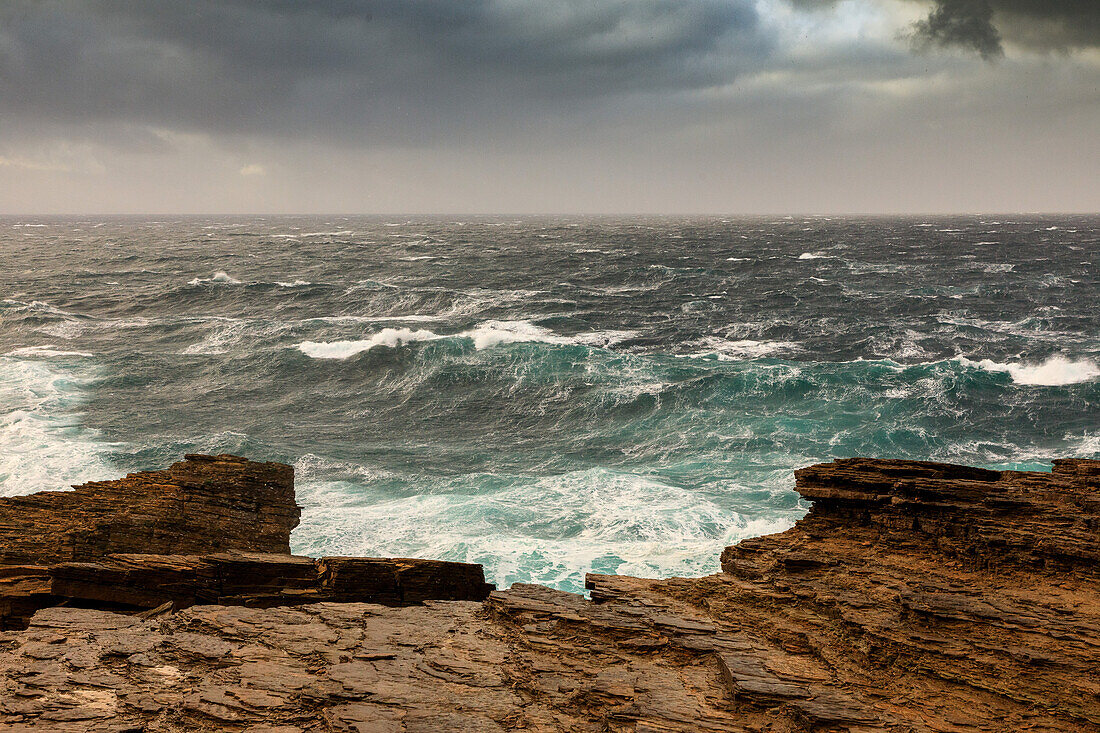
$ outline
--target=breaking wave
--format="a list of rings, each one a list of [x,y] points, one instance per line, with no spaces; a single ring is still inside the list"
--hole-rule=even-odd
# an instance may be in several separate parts
[[[469,330],[449,335],[442,335],[426,329],[385,328],[366,339],[325,342],[305,341],[298,344],[297,348],[312,359],[346,359],[368,350],[381,346],[396,348],[411,343],[451,339],[471,341],[477,351],[511,343],[577,344],[591,346],[608,346],[629,338],[635,333],[630,331],[613,331],[593,332],[570,336],[562,336],[528,321],[487,321]]]
[[[66,368],[52,361],[12,357],[0,355],[0,496],[22,495],[44,490],[57,490],[90,480],[114,478],[117,471],[107,457],[113,446],[102,442],[97,433],[81,425],[81,408],[86,398],[86,390],[94,378],[94,373],[86,369]]]
[[[1036,363],[1000,363],[986,358],[977,362],[961,357],[960,362],[966,365],[983,369],[992,372],[1008,373],[1016,384],[1031,386],[1063,386],[1090,381],[1100,376],[1100,365],[1089,359],[1073,360],[1061,355],[1055,355],[1042,362]]]
[[[202,278],[196,277],[187,283],[192,286],[197,286],[206,284],[229,285],[241,284],[241,281],[232,277],[223,271],[218,271],[208,278]]]
[[[294,551],[308,554],[333,553],[373,556],[391,554],[485,564],[487,579],[505,588],[515,582],[537,582],[581,591],[585,572],[620,573],[643,577],[702,575],[715,569],[716,549],[744,538],[788,529],[804,510],[796,507],[775,510],[770,516],[749,519],[691,491],[653,477],[595,468],[555,475],[478,477],[500,486],[495,491],[475,491],[461,479],[427,494],[387,498],[379,496],[366,505],[343,485],[307,479],[299,484],[303,510],[302,523],[294,535]],[[750,491],[731,484],[728,491]]]

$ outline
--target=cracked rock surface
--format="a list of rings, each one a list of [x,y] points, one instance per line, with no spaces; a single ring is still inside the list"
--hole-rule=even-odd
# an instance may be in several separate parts
[[[785,533],[745,541],[723,552],[723,572],[705,578],[653,580],[590,574],[591,599],[530,584],[494,592],[484,602],[428,600],[413,606],[326,602],[267,608],[210,604],[133,616],[92,608],[51,607],[35,612],[26,629],[0,632],[0,731],[172,731],[221,730],[281,733],[313,731],[546,731],[655,733],[709,731],[792,733],[805,731],[910,732],[1028,731],[1069,733],[1100,732],[1100,461],[1058,460],[1052,473],[986,471],[932,463],[851,459],[799,470],[796,488],[815,503],[809,515]]]

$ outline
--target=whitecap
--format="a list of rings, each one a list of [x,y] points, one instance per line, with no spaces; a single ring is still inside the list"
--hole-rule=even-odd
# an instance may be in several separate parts
[[[289,288],[300,287],[312,285],[311,282],[299,279],[296,279],[292,281],[276,281],[275,284],[280,287]]]
[[[224,285],[241,284],[241,281],[232,277],[223,271],[217,271],[209,278],[195,278],[188,282],[188,285],[195,286],[206,284],[219,284]]]
[[[391,316],[370,316],[350,315],[328,316],[306,319],[298,322],[307,324],[312,322],[333,323],[374,323],[397,322],[422,322],[446,320],[449,316],[445,313],[439,314],[415,314]]]
[[[180,353],[184,355],[215,355],[227,353],[248,331],[249,322],[226,319],[226,323],[215,328],[200,341],[188,346]]]
[[[405,328],[386,328],[367,339],[326,342],[303,341],[296,346],[301,352],[312,358],[319,359],[345,359],[379,346],[387,346],[393,348],[412,342],[437,340],[444,337],[427,330],[413,330]]]
[[[477,325],[471,329],[453,334],[439,334],[425,329],[385,328],[365,339],[327,342],[303,341],[296,347],[308,356],[319,359],[345,359],[376,347],[383,346],[394,348],[413,342],[424,342],[445,339],[469,339],[476,350],[482,350],[513,343],[537,343],[607,347],[636,336],[636,331],[614,330],[587,332],[571,336],[558,335],[548,329],[523,320],[515,321],[490,320]],[[346,316],[319,320],[351,319],[384,320],[380,318]],[[395,317],[394,320],[415,320],[411,317]],[[432,316],[423,318],[428,320],[438,318]]]
[[[803,252],[797,259],[802,260],[810,260],[828,258],[830,256],[820,253]]]
[[[676,355],[681,358],[715,358],[720,361],[728,361],[763,358],[776,355],[780,353],[793,351],[799,348],[797,343],[785,341],[762,341],[750,339],[730,340],[717,337],[707,337],[698,341],[685,343],[685,346],[696,347],[704,350]]]
[[[46,344],[44,345],[32,346],[19,348],[7,353],[6,356],[17,357],[92,357],[93,354],[85,352],[60,350],[54,344]]]
[[[535,325],[528,321],[498,321],[494,320],[481,323],[473,329],[459,334],[472,340],[476,349],[482,349],[505,344],[521,342],[534,342],[563,344],[573,342],[570,339],[556,335],[548,329]]]
[[[1079,437],[1069,435],[1065,436],[1067,440],[1076,440],[1076,445],[1071,455],[1074,457],[1095,458],[1100,459],[1100,433],[1092,434],[1087,433]]]
[[[1089,358],[1073,360],[1061,355],[1055,355],[1040,363],[1031,364],[1025,363],[1001,363],[985,359],[976,362],[961,356],[958,361],[966,366],[980,368],[988,371],[1008,373],[1016,384],[1030,386],[1062,386],[1090,381],[1100,376],[1100,366]]]
[[[0,304],[8,308],[14,312],[28,312],[43,313],[64,318],[85,318],[79,314],[70,312],[51,305],[43,301],[35,300],[28,302],[21,301],[11,298],[0,301]]]

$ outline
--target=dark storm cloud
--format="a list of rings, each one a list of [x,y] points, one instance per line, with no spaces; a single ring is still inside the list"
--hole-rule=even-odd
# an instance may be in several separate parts
[[[1022,44],[1054,50],[1061,50],[1083,47],[1100,47],[1100,3],[1096,0],[991,0],[995,14],[994,21],[1004,36]]]
[[[915,25],[913,39],[919,45],[960,46],[972,49],[988,60],[1003,55],[1000,34],[992,23],[993,13],[989,0],[939,0],[928,17]]]
[[[111,121],[225,132],[293,133],[323,127],[338,135],[360,134],[391,138],[478,125],[498,119],[538,115],[550,109],[558,113],[616,97],[677,92],[725,82],[770,53],[771,44],[749,0],[317,0],[199,0],[181,3],[176,0],[8,0],[0,11],[0,114],[59,122]]]
[[[937,46],[968,48],[988,60],[1003,55],[1002,38],[1036,49],[1059,51],[1100,46],[1100,0],[932,0],[930,14],[908,31],[917,47],[926,49]],[[794,6],[803,9],[834,7],[838,0],[789,0]],[[927,4],[929,0],[916,0]]]

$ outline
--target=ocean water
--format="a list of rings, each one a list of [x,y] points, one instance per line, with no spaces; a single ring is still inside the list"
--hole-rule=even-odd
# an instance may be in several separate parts
[[[807,508],[792,489],[794,468],[836,457],[859,455],[944,460],[990,467],[1044,469],[1055,456],[1100,456],[1100,216],[1014,216],[1005,217],[644,219],[588,218],[0,218],[0,495],[22,494],[166,465],[187,452],[228,452],[294,464],[303,519],[291,543],[301,553],[431,557],[484,563],[490,579],[504,586],[523,580],[579,591],[586,571],[662,576],[713,573],[721,548],[742,538],[787,529]]]

